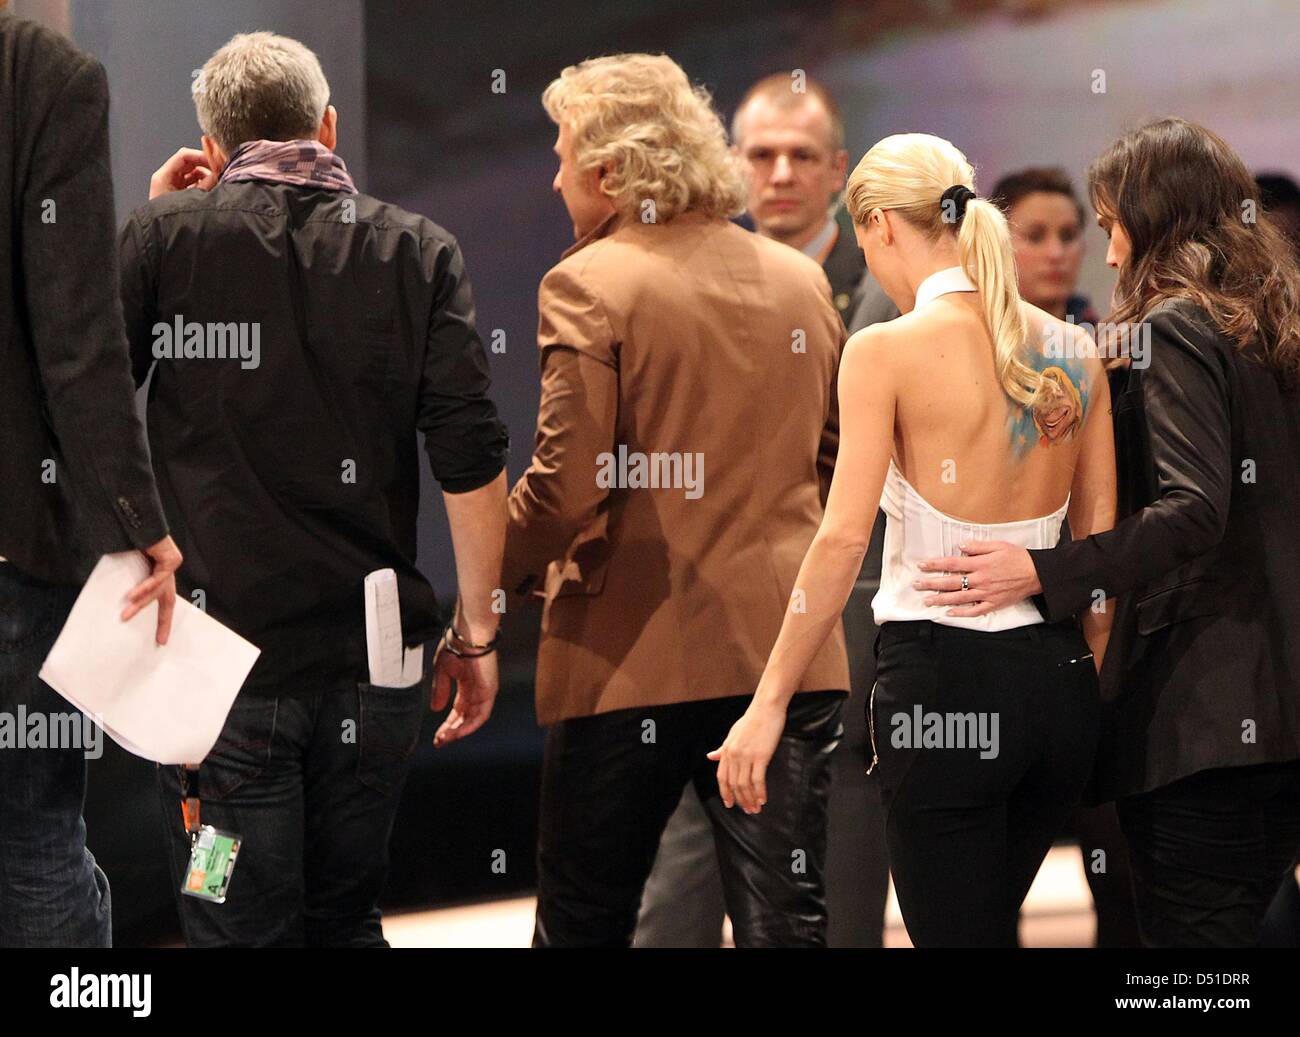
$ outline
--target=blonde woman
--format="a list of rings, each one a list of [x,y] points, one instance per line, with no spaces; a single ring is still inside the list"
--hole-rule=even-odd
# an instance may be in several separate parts
[[[888,516],[880,592],[872,602],[878,626],[877,677],[868,716],[887,814],[887,837],[896,890],[911,939],[917,945],[1014,945],[1017,911],[1052,840],[1082,795],[1095,751],[1098,709],[1097,671],[1104,650],[1108,610],[1048,625],[1029,601],[1017,601],[977,618],[954,617],[925,603],[915,584],[920,559],[956,553],[967,539],[1003,540],[1031,547],[1054,547],[1066,514],[1077,537],[1107,529],[1114,519],[1115,473],[1107,381],[1087,335],[1019,299],[1009,232],[1000,210],[974,193],[972,168],[956,146],[932,135],[908,134],[886,137],[867,153],[849,179],[846,198],[868,265],[903,315],[855,334],[845,347],[839,374],[841,442],[825,516],[801,566],[784,623],[749,708],[715,752],[721,798],[749,813],[762,811],[768,798],[766,770],[793,688],[837,623],[867,546],[878,502]]]

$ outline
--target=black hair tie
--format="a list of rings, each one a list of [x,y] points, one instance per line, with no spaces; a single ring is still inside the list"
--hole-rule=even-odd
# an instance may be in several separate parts
[[[964,218],[968,202],[977,197],[975,191],[962,184],[956,184],[944,191],[940,199],[941,212],[946,219],[949,210],[946,204],[950,200],[954,202],[955,224],[959,225]]]

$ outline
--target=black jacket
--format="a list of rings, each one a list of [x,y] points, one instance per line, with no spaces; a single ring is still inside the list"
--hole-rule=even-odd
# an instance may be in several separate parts
[[[170,193],[136,209],[121,233],[121,291],[136,382],[153,373],[148,395],[148,432],[159,488],[185,559],[177,581],[187,597],[201,590],[207,611],[263,649],[247,686],[251,693],[302,695],[352,686],[366,675],[363,584],[366,573],[389,566],[397,572],[405,641],[414,646],[441,633],[434,591],[416,565],[419,493],[418,430],[433,474],[448,493],[467,492],[490,482],[503,469],[508,438],[490,397],[486,355],[475,329],[473,295],[455,238],[431,221],[365,195],[255,181]]]
[[[8,245],[0,253],[0,467],[0,554],[30,575],[60,583],[80,583],[101,554],[150,546],[167,534],[136,413],[117,291],[113,201],[108,144],[108,89],[102,67],[62,37],[30,22],[0,13],[0,236]]]
[[[836,239],[822,264],[831,287],[832,300],[843,322],[847,325],[853,316],[862,294],[862,286],[866,273],[865,260],[852,229],[851,220],[836,218],[835,222],[837,227]]]
[[[1121,519],[1112,531],[1032,553],[1043,589],[1038,606],[1053,620],[1090,606],[1098,590],[1119,599],[1102,677],[1106,710],[1094,792],[1098,800],[1153,789],[1204,769],[1281,762],[1300,757],[1300,396],[1284,394],[1254,348],[1241,353],[1189,300],[1167,300],[1150,314],[1150,366],[1120,378],[1114,400]]]

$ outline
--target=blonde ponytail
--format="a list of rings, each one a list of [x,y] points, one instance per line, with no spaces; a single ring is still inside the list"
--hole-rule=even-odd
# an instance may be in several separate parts
[[[968,196],[963,216],[944,204],[949,188],[962,184],[973,192],[974,172],[964,155],[951,142],[932,135],[911,133],[887,136],[867,152],[848,179],[845,192],[847,210],[857,223],[865,224],[873,209],[889,209],[922,231],[931,241],[956,230],[960,265],[977,288],[993,347],[996,372],[1005,394],[1017,404],[1037,413],[1051,406],[1061,390],[1026,362],[1028,330],[1020,299],[1013,248],[1005,216],[992,202]]]
[[[988,329],[993,341],[995,368],[1004,393],[1021,406],[1031,407],[1041,387],[1041,375],[1023,361],[1028,331],[1021,307],[1013,248],[1005,218],[995,204],[983,199],[973,198],[968,201],[958,228],[958,242],[960,262],[966,274],[977,287]]]

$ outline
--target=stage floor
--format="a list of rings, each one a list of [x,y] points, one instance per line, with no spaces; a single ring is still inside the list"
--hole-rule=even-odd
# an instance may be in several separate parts
[[[528,947],[532,936],[535,897],[523,897],[384,917],[385,936],[394,947]],[[1073,846],[1054,846],[1040,869],[1022,910],[1020,931],[1022,944],[1027,947],[1090,947],[1093,941],[1095,922],[1079,850]],[[886,919],[886,947],[911,947],[891,886]],[[730,933],[724,933],[725,943],[730,946]]]

